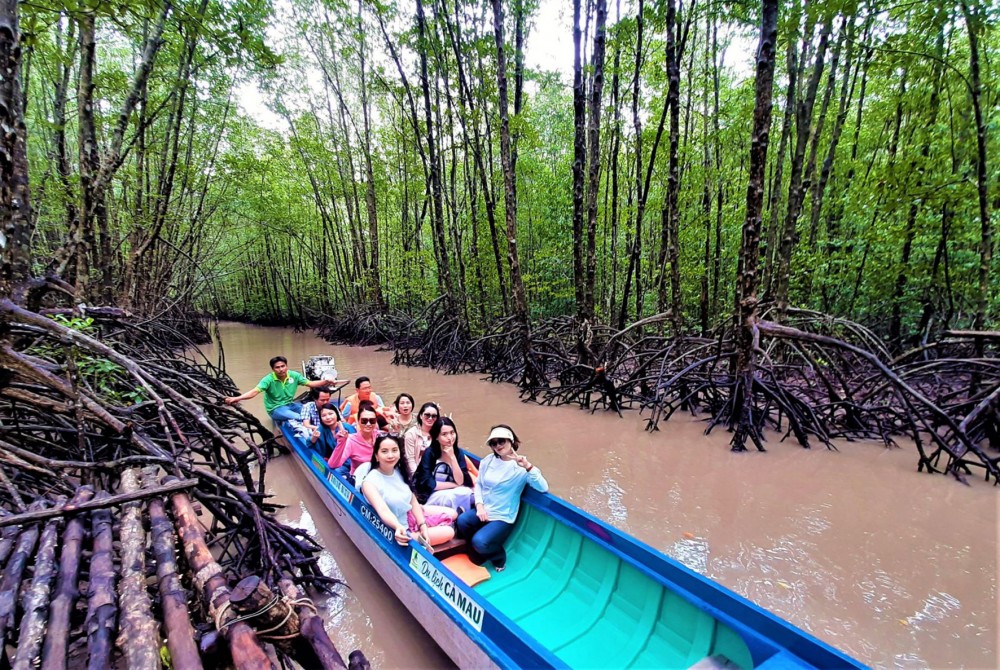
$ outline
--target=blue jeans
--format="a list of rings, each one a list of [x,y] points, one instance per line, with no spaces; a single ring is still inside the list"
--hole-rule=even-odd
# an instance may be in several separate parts
[[[480,565],[487,561],[492,561],[495,567],[505,567],[506,555],[503,545],[513,529],[513,524],[502,521],[491,521],[483,522],[479,519],[475,509],[469,509],[461,514],[456,521],[456,529],[458,537],[468,540],[471,546],[469,551],[470,559],[475,563]]]
[[[302,408],[302,403],[294,402],[274,408],[270,413],[270,417],[276,422],[294,420],[299,420]]]

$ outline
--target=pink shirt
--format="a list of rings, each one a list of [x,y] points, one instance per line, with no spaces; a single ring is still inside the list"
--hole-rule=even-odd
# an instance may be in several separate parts
[[[350,473],[353,474],[360,465],[371,461],[373,450],[373,445],[366,442],[360,433],[352,433],[348,437],[345,443],[337,448],[328,461],[328,465],[332,468],[338,468],[349,460],[351,461]]]

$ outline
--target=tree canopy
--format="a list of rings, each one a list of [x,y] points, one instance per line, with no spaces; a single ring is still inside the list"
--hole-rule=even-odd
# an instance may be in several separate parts
[[[35,274],[53,269],[73,283],[82,300],[113,302],[145,314],[185,303],[224,317],[296,323],[361,302],[414,311],[443,293],[471,332],[518,310],[516,283],[522,282],[528,318],[571,315],[620,326],[668,310],[672,331],[704,334],[731,314],[745,214],[755,81],[752,63],[760,8],[734,3],[578,3],[567,37],[576,66],[571,73],[529,65],[528,49],[561,27],[541,24],[536,2],[383,3],[292,0],[287,3],[149,0],[139,3],[21,4],[21,75],[31,180],[31,249]],[[1000,199],[995,134],[998,104],[996,11],[987,4],[847,2],[782,4],[778,19],[773,120],[761,220],[761,298],[779,308],[805,307],[863,322],[900,349],[944,328],[993,324],[998,304],[991,221]]]

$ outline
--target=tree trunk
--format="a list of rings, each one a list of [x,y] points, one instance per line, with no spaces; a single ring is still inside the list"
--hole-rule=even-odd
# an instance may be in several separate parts
[[[363,2],[358,0],[358,20],[359,24],[357,32],[359,42],[358,53],[360,69],[360,92],[363,115],[363,144],[365,164],[366,187],[365,196],[370,247],[369,280],[371,284],[371,298],[378,307],[383,308],[385,304],[380,273],[379,238],[377,210],[372,160],[371,131],[371,117],[368,93],[366,57],[366,44],[363,13]]]
[[[915,198],[910,204],[905,227],[900,262],[895,281],[891,304],[891,314],[889,328],[889,345],[898,351],[903,347],[902,327],[903,307],[913,244],[916,233],[917,218],[921,202]],[[927,168],[926,161],[930,155],[931,141],[937,118],[940,101],[941,78],[943,71],[940,61],[935,61],[932,68],[932,77],[928,119],[925,132],[927,133],[920,153],[923,162],[918,169],[911,170],[911,174],[916,174],[915,190],[920,191],[922,184],[921,174]],[[936,43],[936,52],[938,59],[944,55],[945,21],[942,19]],[[915,160],[910,166],[917,168]]]
[[[573,181],[572,191],[573,205],[572,223],[573,245],[573,282],[575,290],[575,301],[578,318],[585,319],[586,307],[584,284],[585,280],[585,260],[586,250],[584,232],[586,145],[586,90],[583,63],[582,15],[581,0],[573,0],[573,34],[574,56],[573,99],[574,136],[572,173]]]
[[[430,181],[432,236],[436,262],[439,291],[446,296],[445,303],[448,314],[455,315],[455,293],[450,268],[444,225],[441,169],[435,134],[430,92],[430,81],[427,63],[427,53],[429,49],[427,29],[423,0],[416,0],[416,15],[418,31],[418,48],[422,90],[424,102],[425,127]]]
[[[833,167],[840,138],[846,121],[853,92],[851,72],[854,42],[854,20],[849,20],[846,25],[847,35],[847,41],[842,83],[837,116],[836,115],[826,156],[821,167],[819,179],[813,190],[810,223],[810,246],[815,246],[818,235],[819,223],[826,187],[833,172]]]
[[[743,451],[748,437],[762,450],[761,438],[752,418],[752,401],[755,367],[755,350],[758,316],[757,275],[760,247],[761,215],[764,197],[764,184],[771,120],[778,10],[778,0],[763,0],[760,40],[756,60],[755,99],[749,168],[746,215],[743,227],[736,282],[734,337],[737,347],[735,366],[736,385],[730,402],[732,406],[730,424],[735,429],[731,447],[736,451]]]
[[[20,77],[21,53],[17,0],[0,0],[0,296],[11,297],[15,287],[30,276],[30,243],[32,228],[26,144],[26,129],[23,116],[23,104]]]
[[[661,213],[661,234],[659,258],[658,309],[661,313],[667,311],[667,265],[670,265],[670,321],[675,335],[680,333],[683,320],[680,295],[679,249],[679,188],[680,184],[679,167],[679,119],[680,65],[683,49],[680,38],[680,23],[677,16],[677,0],[668,0],[666,11],[666,65],[668,81],[667,103],[670,107],[669,132],[669,151],[667,191],[663,209]]]
[[[504,177],[505,207],[508,247],[508,259],[513,290],[514,315],[521,333],[521,348],[525,363],[525,372],[521,382],[524,387],[534,382],[530,361],[530,334],[526,299],[517,252],[517,202],[514,187],[515,176],[511,158],[510,127],[508,113],[508,99],[503,14],[501,0],[492,0],[494,31],[497,54],[497,78],[500,125],[501,163]]]
[[[963,0],[961,5],[968,33],[971,87],[970,94],[976,122],[977,156],[977,190],[981,233],[979,243],[980,261],[978,277],[979,283],[975,304],[974,329],[985,329],[991,295],[991,284],[989,279],[992,262],[993,246],[988,197],[987,142],[987,127],[982,108],[982,88],[979,58],[979,32],[985,19],[985,11],[981,8],[970,9],[967,2]]]
[[[600,134],[606,39],[605,27],[607,16],[607,0],[596,0],[596,23],[595,30],[587,130],[589,155],[586,214],[585,249],[582,302],[577,311],[579,320],[593,323],[595,315],[594,289],[596,270],[596,234],[597,204],[601,170],[600,149]]]
[[[833,14],[832,11],[822,27],[812,72],[804,96],[798,100],[796,107],[796,139],[792,158],[787,207],[775,267],[775,282],[774,299],[778,308],[777,318],[781,319],[788,304],[792,254],[799,238],[797,225],[803,202],[805,189],[804,178],[804,163],[808,142],[812,132],[812,116],[819,84],[823,72],[825,55],[832,26]]]
[[[610,204],[611,227],[610,234],[610,272],[606,275],[602,285],[607,292],[607,303],[602,299],[601,305],[606,305],[608,322],[612,319],[615,311],[617,293],[619,221],[620,217],[619,198],[619,163],[622,132],[620,81],[620,67],[622,47],[620,43],[616,45],[613,69],[611,103],[614,114],[612,125],[613,131],[611,147],[610,186],[611,191]],[[617,12],[620,21],[620,5]]]
[[[764,248],[764,269],[763,282],[765,291],[771,291],[774,284],[780,221],[782,185],[785,157],[795,117],[795,106],[798,82],[801,74],[801,61],[804,57],[804,47],[798,52],[796,51],[801,8],[795,3],[792,8],[793,14],[788,23],[794,26],[795,31],[787,37],[786,64],[788,71],[788,84],[786,90],[782,124],[782,130],[777,151],[774,155],[774,168],[770,186],[770,195],[768,199],[769,220]]]
[[[94,215],[96,196],[96,182],[99,165],[94,117],[93,102],[94,85],[93,81],[96,44],[94,15],[90,12],[84,12],[78,18],[80,38],[80,62],[78,76],[78,95],[79,171],[81,195],[80,218],[77,239],[73,241],[76,260],[75,292],[77,299],[86,300],[89,289],[90,262],[94,239]]]
[[[56,549],[62,524],[62,519],[54,519],[45,524],[34,559],[33,577],[22,603],[24,611],[22,617],[16,654],[11,670],[30,670],[36,666],[35,662],[39,657],[47,624],[51,599],[52,581],[56,574]]]
[[[710,303],[709,282],[711,270],[712,199],[711,178],[711,162],[709,124],[709,87],[707,79],[710,71],[709,62],[712,32],[711,26],[707,24],[703,58],[705,79],[702,90],[702,139],[703,145],[702,166],[703,170],[702,203],[702,214],[704,218],[704,231],[703,254],[700,284],[699,306],[701,335],[705,338],[708,334],[710,315]],[[706,23],[711,20],[707,18]]]

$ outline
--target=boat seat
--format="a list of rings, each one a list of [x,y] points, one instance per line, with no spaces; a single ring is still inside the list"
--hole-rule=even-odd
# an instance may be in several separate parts
[[[457,554],[464,554],[467,550],[467,543],[464,539],[455,538],[438,545],[434,545],[434,553],[435,557],[442,561]]]
[[[635,568],[627,564],[621,564],[616,584],[610,599],[600,618],[585,634],[565,643],[562,647],[554,649],[555,653],[571,667],[606,667],[610,666],[629,667],[646,645],[659,613],[663,589]],[[614,656],[609,656],[609,650],[614,650]]]
[[[485,568],[474,564],[466,554],[457,554],[442,560],[442,564],[450,570],[453,574],[470,587],[474,587],[479,584],[491,578],[489,571]]]

